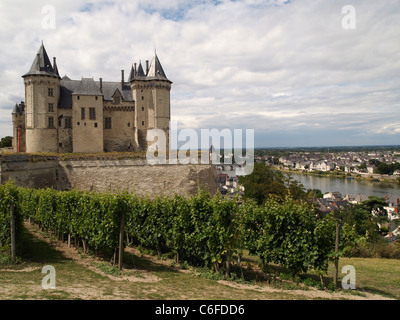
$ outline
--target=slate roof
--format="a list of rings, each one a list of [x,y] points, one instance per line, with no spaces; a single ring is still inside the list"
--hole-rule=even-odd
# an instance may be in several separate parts
[[[132,91],[128,84],[124,84],[123,89],[121,82],[110,82],[102,81],[102,93],[100,90],[100,81],[95,81],[91,78],[83,78],[80,80],[72,80],[65,75],[60,82],[60,96],[59,103],[58,107],[67,109],[72,108],[72,94],[81,95],[103,95],[104,100],[112,101],[114,93],[115,93],[117,89],[121,93],[123,101],[133,101]]]
[[[100,87],[96,85],[95,81],[91,78],[82,78],[79,82],[78,86],[75,89],[72,93],[72,94],[81,95],[102,95],[102,92],[100,91]]]
[[[67,77],[66,76],[61,79],[60,84],[60,94],[58,106],[59,108],[63,108],[67,109],[72,108],[72,94],[78,87],[80,83],[80,81],[76,80],[71,80]]]
[[[138,80],[142,80],[147,81],[156,80],[167,81],[171,83],[172,83],[167,77],[164,71],[157,55],[156,54],[151,62],[151,63],[148,71],[146,75],[145,73],[142,65],[140,61],[136,74],[134,74],[134,71],[132,67],[131,73],[129,77],[129,81]]]
[[[16,114],[20,113],[20,111],[17,104],[16,104],[12,112],[12,114]]]
[[[18,104],[20,105],[16,104],[13,109],[12,114],[18,114],[22,115],[25,114],[25,105],[23,101],[20,102],[22,103]]]
[[[135,72],[133,65],[132,65],[128,79],[128,82],[130,82],[134,80]]]
[[[138,68],[138,69],[134,78],[135,79],[141,79],[141,78],[145,79],[146,75],[145,74],[141,63],[140,61]]]
[[[142,64],[140,62],[136,75],[133,66],[130,71],[128,82],[123,84],[120,82],[109,82],[103,81],[100,89],[100,81],[96,81],[92,78],[83,78],[80,80],[72,80],[65,75],[60,82],[60,95],[58,107],[67,109],[72,108],[72,95],[103,95],[103,99],[106,101],[112,101],[115,93],[119,91],[119,93],[122,97],[123,101],[134,101],[131,89],[129,83],[135,80],[143,80],[145,81],[158,80],[171,82],[167,77],[156,54],[155,54],[147,74],[145,74]],[[23,77],[30,75],[46,75],[60,78],[60,77],[55,58],[53,67],[43,44],[42,43],[29,71]],[[18,106],[14,111],[18,111]]]
[[[151,63],[148,74],[147,73],[147,78],[150,80],[156,79],[157,80],[167,80],[169,81],[166,75],[158,58],[157,55],[155,55]]]
[[[54,70],[47,53],[44,47],[43,43],[42,43],[28,73],[27,73],[21,77],[24,77],[30,75],[46,75],[55,77],[59,77],[57,66],[56,65],[56,70]]]
[[[129,84],[125,83],[122,89],[122,85],[121,82],[111,82],[103,81],[102,86],[102,91],[104,96],[103,99],[106,100],[113,100],[112,96],[113,96],[116,90],[118,89],[122,95],[123,100],[126,101],[133,101],[132,91]],[[100,88],[100,82],[98,81],[96,83]]]

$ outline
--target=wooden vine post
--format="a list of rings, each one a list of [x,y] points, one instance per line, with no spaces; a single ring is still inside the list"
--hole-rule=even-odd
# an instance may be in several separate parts
[[[339,257],[336,255],[338,255],[339,247],[340,229],[340,224],[338,223],[336,223],[336,233],[335,250],[335,266],[334,281],[336,288],[338,285],[338,269]]]
[[[123,254],[123,240],[124,222],[124,214],[121,215],[120,223],[120,227],[119,242],[119,256],[118,265],[120,270],[122,270]]]
[[[15,224],[15,210],[14,205],[11,205],[10,210],[10,226],[11,244],[11,259],[14,260],[16,259],[16,243]]]

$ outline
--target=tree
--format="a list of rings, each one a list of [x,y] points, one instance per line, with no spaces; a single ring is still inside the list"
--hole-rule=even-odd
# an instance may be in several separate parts
[[[3,138],[1,138],[0,144],[0,148],[12,147],[12,138],[11,136],[7,136]]]
[[[267,199],[274,198],[283,201],[289,193],[295,199],[306,199],[306,193],[303,186],[289,176],[287,178],[281,171],[274,170],[270,167],[262,163],[255,163],[253,172],[249,175],[240,177],[239,182],[245,187],[244,198],[247,199],[254,199],[259,204],[263,204]]]
[[[381,216],[387,216],[387,210],[383,208],[388,207],[388,205],[387,201],[383,198],[382,198],[375,196],[370,196],[367,198],[369,199],[362,202],[361,205],[367,210],[371,213],[374,213]]]
[[[323,194],[321,190],[319,189],[308,189],[307,191],[308,197],[312,199],[317,198],[323,198]]]
[[[380,163],[377,167],[377,173],[382,174],[392,174],[391,169],[389,165],[385,163]]]
[[[363,163],[359,166],[359,168],[362,172],[366,172],[367,170],[367,166],[365,162]]]
[[[389,164],[383,163],[379,163],[376,168],[376,172],[380,174],[385,174],[392,175],[394,171],[399,170],[400,168],[400,163],[398,162]]]
[[[369,199],[358,204],[351,204],[344,207],[344,208],[337,212],[337,217],[345,223],[351,225],[355,225],[355,230],[358,235],[363,236],[368,235],[368,240],[373,241],[377,241],[380,237],[380,232],[379,228],[378,223],[383,224],[381,223],[387,222],[387,212],[384,208],[387,204],[385,199],[374,196],[370,196]]]

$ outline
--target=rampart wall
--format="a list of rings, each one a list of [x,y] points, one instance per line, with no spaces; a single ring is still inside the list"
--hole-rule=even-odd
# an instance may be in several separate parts
[[[52,187],[58,190],[78,189],[87,191],[112,192],[127,190],[142,196],[148,195],[152,197],[159,195],[171,195],[175,193],[185,196],[190,196],[195,194],[201,185],[214,194],[218,188],[212,166],[203,164],[195,165],[149,165],[143,158],[125,159],[70,159],[64,160],[58,157],[10,155],[0,157],[0,184],[11,179],[19,186],[37,188]]]

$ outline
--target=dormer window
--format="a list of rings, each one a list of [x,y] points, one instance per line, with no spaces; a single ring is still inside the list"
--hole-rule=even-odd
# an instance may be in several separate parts
[[[121,102],[122,95],[119,89],[116,89],[112,96],[113,100],[113,104],[120,104]]]

